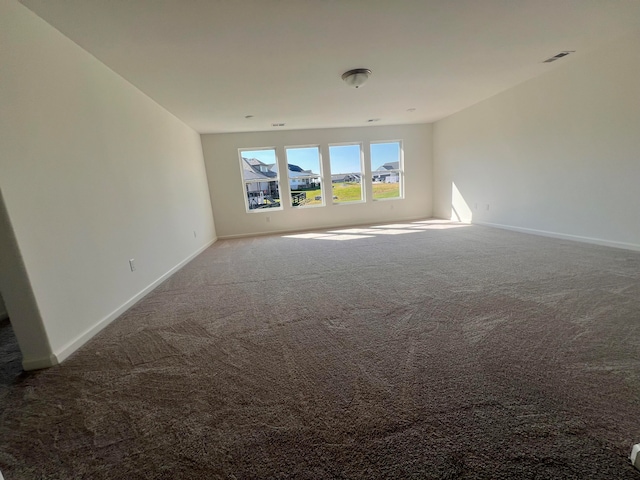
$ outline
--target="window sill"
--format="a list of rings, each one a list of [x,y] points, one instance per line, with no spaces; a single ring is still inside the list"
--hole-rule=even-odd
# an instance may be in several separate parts
[[[387,198],[373,199],[372,198],[373,202],[381,202],[398,200],[402,200],[405,198],[401,197],[395,197],[391,198]]]
[[[333,206],[352,205],[357,204],[364,204],[368,203],[364,200],[356,200],[358,201],[340,202],[333,202],[332,205]]]
[[[291,206],[291,208],[296,210],[301,209],[302,209],[321,208],[326,206],[323,204],[317,204],[313,205],[295,206]]]
[[[246,213],[253,214],[266,213],[276,211],[282,211],[283,207],[281,205],[280,207],[262,208],[247,210],[246,209]]]

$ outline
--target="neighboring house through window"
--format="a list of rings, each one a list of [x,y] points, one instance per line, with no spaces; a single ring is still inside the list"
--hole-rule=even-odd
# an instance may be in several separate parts
[[[285,148],[288,165],[288,176],[291,193],[291,203],[293,207],[304,207],[318,205],[324,205],[321,168],[320,151],[318,146],[310,146],[306,147],[289,147]]]
[[[276,153],[274,148],[268,149],[246,150],[240,150],[240,158],[243,180],[246,196],[246,205],[247,211],[253,211],[261,209],[274,208],[281,208],[280,197],[279,178]]]
[[[291,195],[290,205],[295,208],[326,205],[325,197],[329,195],[333,204],[340,204],[389,199],[401,199],[404,194],[403,147],[401,141],[382,141],[369,143],[370,177],[365,179],[363,164],[363,150],[362,143],[328,144],[331,186],[324,186],[320,149],[319,145],[285,147],[287,166],[287,179]],[[239,153],[246,203],[247,212],[262,211],[275,208],[282,209],[281,191],[276,148],[269,148],[239,149]],[[372,198],[367,200],[365,196],[365,180],[371,184]]]

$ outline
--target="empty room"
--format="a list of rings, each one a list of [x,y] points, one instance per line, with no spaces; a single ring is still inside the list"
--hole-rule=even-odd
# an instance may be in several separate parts
[[[133,479],[640,479],[640,5],[637,0],[167,0],[0,0],[0,480]]]

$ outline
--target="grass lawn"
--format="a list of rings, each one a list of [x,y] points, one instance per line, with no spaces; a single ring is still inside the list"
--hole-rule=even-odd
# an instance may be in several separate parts
[[[400,195],[400,188],[399,183],[373,183],[373,199],[398,198]]]
[[[343,203],[357,201],[362,201],[361,184],[359,183],[339,183],[333,185],[333,195],[339,198],[332,200],[336,203]]]
[[[361,183],[339,183],[332,186],[333,194],[338,199],[333,199],[333,203],[344,203],[362,200]],[[395,198],[399,197],[399,183],[373,183],[373,199]],[[321,196],[321,189],[306,190],[306,200],[305,205],[317,205],[322,204],[322,200],[316,200],[315,198]],[[297,190],[291,193],[298,193]]]

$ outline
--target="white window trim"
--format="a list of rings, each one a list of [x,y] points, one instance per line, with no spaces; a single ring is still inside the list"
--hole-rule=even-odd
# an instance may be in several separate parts
[[[254,148],[238,148],[238,152],[240,171],[241,175],[240,176],[245,207],[245,212],[251,214],[278,211],[284,210],[283,209],[282,195],[283,196],[281,180],[280,179],[280,167],[276,147],[258,147]],[[262,208],[250,209],[246,186],[253,183],[265,183],[265,181],[260,179],[254,180],[244,180],[244,173],[245,170],[243,160],[243,152],[264,151],[273,150],[275,157],[275,165],[277,165],[277,175],[274,179],[266,181],[268,182],[276,181],[278,185],[278,190],[280,197],[280,207]]]
[[[376,202],[383,201],[404,200],[404,183],[405,185],[404,176],[405,175],[404,168],[404,148],[403,141],[398,139],[399,140],[389,140],[373,141],[369,142],[369,154],[371,173],[370,178],[372,189],[372,201]],[[390,144],[393,143],[399,143],[399,156],[398,160],[399,168],[397,169],[388,170],[385,172],[397,172],[399,179],[399,196],[395,197],[375,199],[373,193],[373,178],[375,170],[373,170],[373,163],[371,157],[371,146],[378,144]]]
[[[322,152],[320,144],[309,144],[307,145],[294,145],[284,146],[287,176],[287,184],[289,191],[289,206],[294,209],[309,208],[317,208],[326,206],[325,185],[322,161]],[[316,148],[318,153],[318,163],[319,173],[311,175],[302,175],[294,177],[294,179],[314,179],[319,178],[321,197],[321,204],[312,205],[294,206],[293,203],[291,184],[292,179],[289,175],[290,171],[288,166],[290,162],[289,161],[288,150],[299,149],[304,149],[307,148]],[[281,200],[281,206],[282,204],[282,198]]]
[[[327,150],[329,154],[329,161],[330,175],[332,179],[334,174],[331,170],[331,147],[352,146],[358,146],[360,151],[360,173],[361,199],[352,201],[342,202],[336,202],[333,198],[333,188],[332,189],[331,196],[332,206],[338,206],[360,204],[367,204],[366,185],[365,183],[366,179],[364,151],[364,142],[354,141],[356,142],[351,142],[329,143],[327,146]],[[333,187],[333,181],[331,179],[331,183]],[[348,172],[352,174],[357,172]]]

